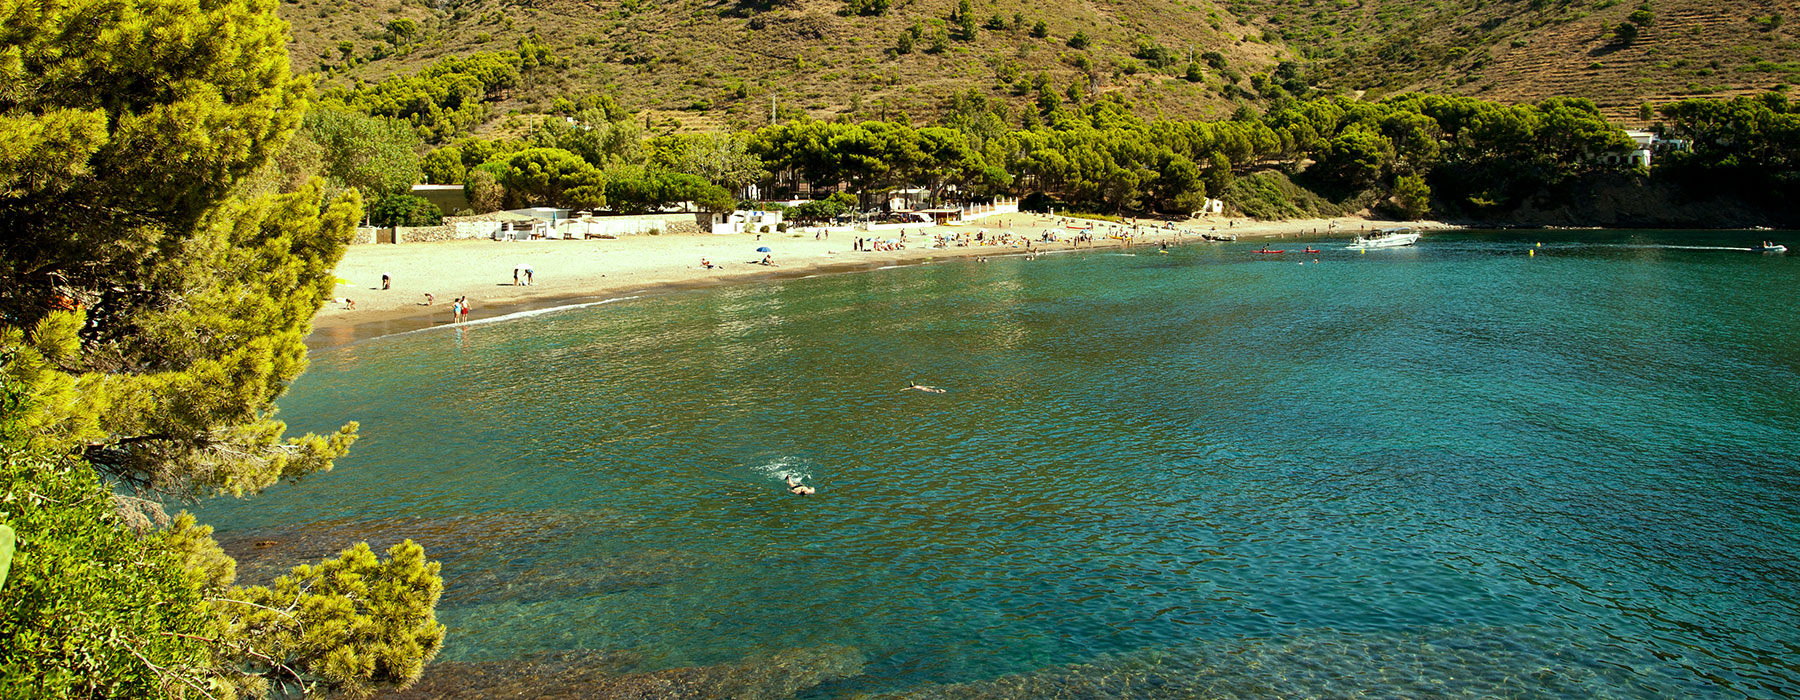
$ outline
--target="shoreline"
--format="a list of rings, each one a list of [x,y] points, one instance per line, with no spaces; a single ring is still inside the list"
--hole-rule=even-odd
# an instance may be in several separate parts
[[[837,233],[834,239],[808,233],[650,235],[579,241],[506,242],[469,240],[393,245],[364,244],[350,247],[334,272],[340,280],[332,296],[357,300],[356,310],[331,301],[313,317],[313,327],[305,342],[311,351],[343,346],[379,337],[451,325],[450,306],[457,296],[469,296],[473,309],[464,323],[490,320],[525,312],[712,287],[848,273],[975,257],[999,257],[1028,254],[1021,244],[931,248],[929,235],[986,232],[1036,238],[1048,231],[1071,232],[1054,217],[1021,213],[993,216],[959,226],[935,226],[898,232],[874,232],[883,239],[901,239],[908,248],[886,251],[852,251],[854,233]],[[1175,229],[1160,228],[1168,222],[1144,220],[1134,241],[1106,238],[1106,234],[1131,232],[1130,225],[1090,220],[1095,239],[1079,249],[1202,242],[1201,233],[1236,234],[1241,240],[1288,237],[1350,238],[1362,231],[1397,224],[1350,217],[1262,222],[1221,218],[1175,222]],[[534,285],[516,287],[506,275],[522,264],[533,268]],[[1066,240],[1033,245],[1037,253],[1075,250]],[[1420,230],[1447,230],[1461,227],[1430,221],[1405,224]],[[762,247],[770,247],[777,266],[756,265]],[[381,275],[393,274],[392,288],[380,289]],[[716,260],[715,270],[702,269],[701,258]],[[427,291],[436,297],[428,306],[422,298]]]

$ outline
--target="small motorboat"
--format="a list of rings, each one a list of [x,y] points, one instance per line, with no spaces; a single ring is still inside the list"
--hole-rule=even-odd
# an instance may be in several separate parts
[[[1382,229],[1370,236],[1356,238],[1347,248],[1354,249],[1384,248],[1409,246],[1415,244],[1421,235],[1407,227]]]
[[[1774,242],[1765,241],[1758,245],[1754,246],[1750,249],[1752,252],[1763,253],[1784,253],[1788,250],[1785,245],[1773,243]]]

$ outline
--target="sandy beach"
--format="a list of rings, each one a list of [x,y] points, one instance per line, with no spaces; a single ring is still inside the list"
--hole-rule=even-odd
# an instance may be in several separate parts
[[[989,217],[967,225],[905,229],[904,250],[853,251],[856,237],[900,238],[900,231],[839,232],[816,238],[813,233],[649,235],[609,239],[508,242],[474,240],[351,247],[335,271],[340,281],[333,296],[355,301],[354,310],[340,302],[328,303],[315,318],[309,345],[315,349],[451,322],[451,303],[461,295],[471,300],[470,321],[586,300],[646,294],[662,290],[930,262],[937,259],[1025,254],[1023,246],[930,247],[931,235],[984,230],[996,235],[1008,233],[1037,240],[1047,230],[1067,238],[1073,232],[1055,218],[1023,213]],[[1350,217],[1263,222],[1218,217],[1176,223],[1176,230],[1160,229],[1164,222],[1143,220],[1133,245],[1198,242],[1200,233],[1235,234],[1244,239],[1289,236],[1353,237],[1361,231],[1395,225]],[[1129,226],[1092,222],[1096,248],[1123,244],[1105,234],[1130,232]],[[514,284],[514,272],[522,265],[532,268],[532,284]],[[1453,228],[1433,221],[1408,224],[1417,229]],[[774,266],[761,266],[759,247],[768,247]],[[1039,250],[1067,250],[1070,243],[1036,244]],[[381,289],[382,274],[391,276],[390,289]],[[714,270],[701,267],[703,257],[715,264]]]

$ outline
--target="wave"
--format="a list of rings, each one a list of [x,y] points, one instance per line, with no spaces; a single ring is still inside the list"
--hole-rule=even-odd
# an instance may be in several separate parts
[[[765,463],[753,466],[751,470],[766,477],[784,484],[789,477],[804,481],[812,479],[809,462],[803,458],[790,456],[783,456]]]
[[[582,309],[618,302],[638,299],[641,295],[629,295],[601,300],[514,312],[493,317],[481,318],[459,323],[443,324],[389,334],[382,337],[394,337],[426,332],[490,324],[527,318],[553,313]]]

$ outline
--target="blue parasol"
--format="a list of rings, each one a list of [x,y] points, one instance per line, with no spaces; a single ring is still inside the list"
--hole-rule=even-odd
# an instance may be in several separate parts
[[[771,248],[765,246],[763,247],[757,247],[756,252],[768,253],[772,252]]]

